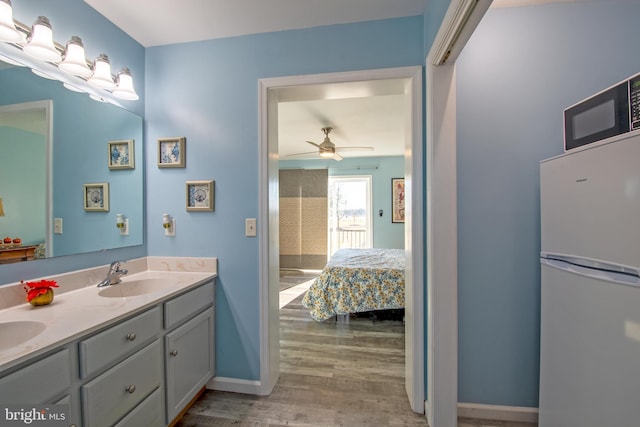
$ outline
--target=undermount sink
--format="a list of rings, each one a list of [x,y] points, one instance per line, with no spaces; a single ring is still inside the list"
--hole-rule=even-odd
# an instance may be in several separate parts
[[[33,321],[12,321],[8,322],[0,322],[0,351],[2,351],[23,343],[33,338],[43,332],[46,327],[44,323]]]
[[[99,295],[103,297],[121,298],[126,297],[139,296],[160,291],[174,284],[174,281],[169,279],[155,278],[147,278],[138,280],[124,281],[118,284],[111,285],[99,291]]]

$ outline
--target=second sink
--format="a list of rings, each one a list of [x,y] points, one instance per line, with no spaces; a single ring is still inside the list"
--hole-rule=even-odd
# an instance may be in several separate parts
[[[160,291],[174,284],[174,281],[169,279],[155,278],[147,278],[138,280],[124,281],[115,285],[111,285],[99,291],[99,295],[103,297],[108,297],[119,298],[137,296],[143,295]]]

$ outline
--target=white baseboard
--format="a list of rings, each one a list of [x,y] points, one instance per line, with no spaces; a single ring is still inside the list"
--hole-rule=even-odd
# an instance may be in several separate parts
[[[213,390],[231,392],[255,395],[260,395],[261,389],[261,385],[260,381],[254,381],[223,377],[214,377],[206,384],[206,388]]]
[[[538,408],[509,406],[489,405],[470,403],[462,403],[458,402],[458,417],[503,421],[535,423],[538,423]]]

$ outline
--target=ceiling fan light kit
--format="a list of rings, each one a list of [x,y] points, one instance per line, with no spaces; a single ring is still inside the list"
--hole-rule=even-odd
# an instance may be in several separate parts
[[[373,147],[338,147],[329,139],[329,134],[333,129],[333,127],[328,126],[321,129],[325,135],[324,141],[320,144],[310,141],[305,141],[318,149],[317,151],[292,154],[286,157],[303,156],[313,154],[318,154],[321,158],[332,159],[338,161],[342,160],[344,158],[338,154],[338,151],[373,151]]]

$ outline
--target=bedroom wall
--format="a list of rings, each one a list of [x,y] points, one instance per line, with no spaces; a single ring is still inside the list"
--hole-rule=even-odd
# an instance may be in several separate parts
[[[329,162],[322,160],[280,160],[280,169],[309,168],[328,168],[329,176],[352,175],[372,175],[373,240],[373,248],[404,248],[404,223],[391,223],[391,179],[404,177],[404,156],[399,156],[386,157],[346,158],[339,162]],[[383,216],[379,215],[379,210],[383,210]]]
[[[217,376],[251,380],[259,380],[259,316],[258,239],[244,237],[244,218],[258,218],[258,79],[272,77],[405,66],[422,64],[423,16],[262,34],[151,48],[147,49],[147,153],[147,193],[155,196],[147,198],[147,224],[149,255],[184,256],[216,256],[219,260],[219,275],[216,292],[216,372]],[[186,169],[157,169],[153,147],[156,138],[185,135],[187,139]],[[184,203],[185,180],[215,179],[215,213],[185,212]],[[169,213],[177,219],[176,238],[165,238],[159,225],[163,213]]]
[[[562,111],[566,107],[631,75],[640,71],[640,56],[634,54],[640,3],[621,0],[600,0],[489,10],[457,62],[458,147],[459,323],[459,402],[538,407],[540,252],[538,161],[563,153]]]

